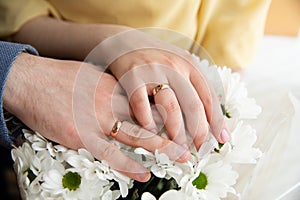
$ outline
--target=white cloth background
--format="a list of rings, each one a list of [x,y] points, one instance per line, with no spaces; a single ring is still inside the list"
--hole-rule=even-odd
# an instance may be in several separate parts
[[[257,120],[250,122],[257,131],[258,137],[257,145],[264,152],[263,156],[255,167],[244,168],[240,179],[240,183],[237,187],[243,185],[244,191],[241,196],[243,200],[249,199],[264,200],[282,199],[287,200],[295,200],[300,199],[300,37],[296,38],[269,36],[265,36],[258,52],[255,60],[251,66],[244,71],[243,78],[249,91],[249,96],[256,98],[257,102],[263,109],[262,113]]]

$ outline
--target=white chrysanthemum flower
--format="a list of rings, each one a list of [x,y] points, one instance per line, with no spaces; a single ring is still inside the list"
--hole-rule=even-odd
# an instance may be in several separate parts
[[[167,155],[163,153],[159,153],[157,149],[154,153],[154,154],[142,148],[137,148],[134,153],[144,155],[146,159],[143,163],[144,167],[150,168],[150,171],[157,177],[162,178],[166,178],[175,177],[182,174],[182,169],[175,164],[176,163],[175,161],[171,161]]]
[[[226,67],[221,67],[223,68],[218,68],[218,71],[223,84],[222,85],[224,89],[224,96],[221,100],[221,104],[223,105],[223,111],[225,112],[226,116],[231,117],[237,119],[256,119],[261,112],[261,107],[257,105],[255,99],[248,97],[248,92],[243,82],[240,81],[240,76],[238,73],[234,73],[231,69]]]
[[[234,194],[236,193],[233,187],[232,187],[236,182],[238,175],[235,171],[233,171],[231,166],[227,164],[224,164],[222,160],[215,160],[221,157],[215,157],[212,155],[207,155],[199,161],[194,167],[192,173],[188,173],[181,179],[181,183],[178,183],[181,188],[179,191],[173,190],[166,191],[158,200],[175,200],[179,199],[192,200],[219,200],[226,197],[229,192]],[[142,196],[142,200],[157,200],[152,194],[145,192]],[[196,155],[192,155],[196,157]]]
[[[18,174],[17,180],[18,178],[18,184],[20,192],[22,199],[39,199],[38,197],[40,196],[39,193],[41,189],[40,185],[37,178],[32,181],[28,178],[28,172],[26,172],[22,174]]]
[[[50,141],[49,141],[37,132],[33,132],[25,129],[23,130],[24,136],[29,142],[30,142],[33,149],[34,150],[38,152],[41,151],[48,151],[50,155],[56,159],[58,161],[63,162],[65,158],[64,157],[64,156],[68,150],[67,148],[61,145],[54,145],[53,147],[53,143]]]
[[[244,125],[243,122],[239,122],[236,127],[231,134],[231,141],[227,143],[226,142],[220,150],[220,154],[225,157],[224,158],[225,163],[226,162],[239,163],[256,163],[257,159],[262,156],[262,152],[257,148],[252,147],[255,143],[257,139],[256,130],[254,129],[249,125]]]
[[[176,166],[180,167],[183,172],[180,176],[176,176],[172,175],[172,178],[174,178],[179,186],[181,187],[187,184],[191,177],[207,163],[212,152],[216,145],[214,141],[217,141],[212,137],[210,140],[202,144],[200,149],[197,151],[195,147],[196,146],[191,146],[191,157],[189,161],[184,163],[180,163],[176,162],[175,163]]]
[[[35,155],[35,153],[27,142],[26,141],[23,145],[17,148],[12,149],[11,153],[14,164],[15,170],[18,174],[23,172],[29,169],[31,160],[33,160],[33,158]]]
[[[197,170],[194,176],[190,178],[189,182],[183,186],[181,190],[187,194],[194,197],[194,199],[209,200],[218,200],[226,197],[228,192],[232,193],[236,193],[232,186],[236,183],[236,180],[238,176],[237,172],[233,171],[231,166],[227,164],[224,164],[222,160],[217,161],[219,162],[212,162],[214,163],[209,162],[203,166],[197,166]]]
[[[240,81],[240,76],[238,73],[234,72],[229,68],[225,67],[219,67],[215,65],[209,65],[209,62],[206,60],[201,60],[195,55],[193,55],[197,62],[200,69],[205,76],[208,82],[214,89],[219,97],[221,101],[222,110],[227,117],[237,119],[256,119],[258,115],[259,115],[261,111],[261,107],[258,106],[254,98],[248,98],[248,92],[243,82]]]
[[[66,157],[66,162],[71,165],[74,169],[83,174],[86,179],[90,180],[97,179],[102,180],[104,186],[105,185],[111,185],[108,180],[113,180],[117,182],[119,186],[122,197],[126,197],[128,193],[128,189],[132,187],[132,180],[126,176],[109,167],[108,163],[104,161],[95,161],[95,160],[91,153],[84,149],[79,149],[78,152],[74,151],[67,156],[69,157]]]
[[[163,194],[162,195],[159,199],[160,200],[194,200],[194,197],[191,196],[187,194],[182,191],[174,190],[171,190],[167,191]],[[142,194],[141,199],[142,200],[156,200],[155,196],[148,192],[146,192]]]
[[[24,136],[27,140],[31,143],[32,149],[38,152],[38,151],[42,151],[47,150],[51,156],[55,156],[52,143],[47,141],[47,139],[45,138],[37,132],[34,133],[34,132],[27,130],[23,130]]]
[[[224,92],[223,84],[222,80],[218,71],[218,66],[214,65],[210,65],[209,61],[205,59],[201,60],[196,56],[194,55],[198,63],[198,66],[202,73],[205,77],[207,81],[207,85],[208,83],[212,89],[213,88],[215,91],[218,97],[221,98],[224,96]]]
[[[15,170],[18,175],[18,179],[20,190],[28,196],[37,195],[40,191],[40,183],[42,179],[44,173],[50,169],[54,165],[55,161],[51,157],[50,155],[45,152],[40,152],[36,153],[26,141],[21,147],[13,149],[11,153],[12,153],[12,159],[15,161],[14,166]]]
[[[51,194],[52,198],[75,199],[83,199],[81,200],[89,199],[93,199],[102,195],[104,191],[105,186],[101,180],[97,179],[89,180],[85,179],[83,175],[77,172],[72,168],[65,169],[63,165],[61,165],[46,172],[43,177],[44,181],[41,186],[46,193]]]

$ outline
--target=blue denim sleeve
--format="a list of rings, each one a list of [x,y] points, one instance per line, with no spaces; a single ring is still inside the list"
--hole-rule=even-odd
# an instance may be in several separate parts
[[[9,134],[8,129],[7,129],[4,117],[3,108],[3,94],[8,74],[13,63],[17,57],[21,52],[27,52],[33,54],[38,55],[38,52],[32,47],[33,46],[20,44],[1,41],[0,42],[0,70],[1,68],[0,75],[0,82],[1,86],[0,95],[0,127],[0,145],[10,148],[13,143],[12,144],[13,141]]]

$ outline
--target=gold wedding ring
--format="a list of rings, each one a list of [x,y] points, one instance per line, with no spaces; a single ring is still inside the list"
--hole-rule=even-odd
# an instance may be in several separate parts
[[[122,125],[122,122],[119,120],[117,120],[113,126],[111,130],[110,134],[112,137],[116,137]]]
[[[158,85],[154,88],[152,92],[153,96],[155,96],[160,90],[169,89],[170,89],[170,86],[167,84],[160,84]]]

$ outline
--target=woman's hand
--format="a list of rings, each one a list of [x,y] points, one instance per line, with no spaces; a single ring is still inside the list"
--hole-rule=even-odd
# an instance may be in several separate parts
[[[126,90],[134,116],[144,128],[153,132],[157,132],[157,128],[151,112],[151,105],[149,102],[149,96],[153,97],[158,110],[163,118],[166,129],[170,138],[176,143],[184,146],[188,145],[185,128],[187,129],[191,136],[196,147],[200,148],[201,144],[208,139],[209,127],[219,142],[223,143],[229,141],[229,136],[226,130],[223,116],[218,98],[197,65],[195,58],[187,52],[174,46],[162,42],[138,30],[130,30],[115,35],[105,40],[93,49],[86,59],[88,61],[105,64],[119,81],[122,87]],[[154,96],[153,92],[160,84],[164,85],[165,90],[159,90]]]
[[[4,93],[4,107],[9,111],[16,116],[32,129],[39,132],[47,138],[66,146],[74,149],[85,148],[91,152],[97,159],[105,160],[115,169],[138,181],[147,181],[150,177],[149,171],[140,164],[124,155],[117,147],[110,142],[111,136],[111,131],[117,119],[126,120],[130,119],[129,108],[127,99],[122,94],[122,89],[118,85],[114,77],[101,71],[93,65],[75,61],[69,61],[57,60],[34,56],[23,52],[22,54],[18,56],[11,69],[6,85]],[[128,121],[123,121],[118,134],[113,138],[123,143],[136,147],[142,147],[150,151],[158,150],[168,155],[172,159],[182,162],[189,160],[189,151],[181,146],[171,141],[156,135]]]

